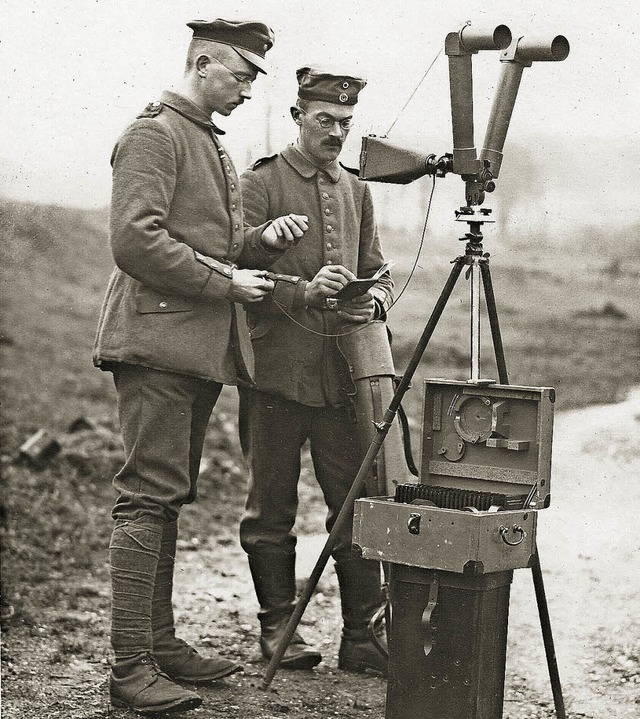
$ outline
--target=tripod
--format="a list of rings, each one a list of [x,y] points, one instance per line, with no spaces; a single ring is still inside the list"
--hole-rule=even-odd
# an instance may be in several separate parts
[[[480,292],[483,287],[500,385],[508,385],[508,376],[489,264],[489,254],[484,252],[483,245],[482,225],[489,221],[490,210],[482,208],[477,216],[472,207],[463,207],[456,215],[456,219],[467,223],[470,229],[461,240],[466,241],[465,253],[452,262],[453,266],[389,406],[380,422],[375,424],[376,432],[328,538],[266,670],[261,686],[266,690],[272,680],[332,552],[337,536],[351,519],[354,501],[360,496],[370,469],[392,423],[419,364],[463,269],[468,266],[471,300],[471,373],[470,384],[488,384],[494,381],[480,379]],[[536,547],[531,564],[532,574],[555,710],[558,719],[566,719],[565,711],[540,561]]]

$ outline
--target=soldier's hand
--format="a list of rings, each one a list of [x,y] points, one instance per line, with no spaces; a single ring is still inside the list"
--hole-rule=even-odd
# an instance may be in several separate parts
[[[233,269],[231,284],[228,293],[228,297],[231,301],[241,303],[253,303],[261,301],[265,296],[273,290],[274,284],[272,280],[265,278],[266,270]]]
[[[355,323],[366,323],[372,321],[375,317],[376,307],[373,295],[368,291],[361,295],[352,299],[339,301],[336,309],[342,320]]]
[[[276,218],[263,232],[262,237],[263,244],[272,249],[286,249],[298,243],[308,229],[308,217],[304,215],[290,214]]]
[[[305,294],[305,304],[310,307],[322,308],[326,306],[326,299],[333,296],[344,286],[350,281],[357,278],[350,270],[341,265],[328,265],[321,268],[314,278],[307,284]]]

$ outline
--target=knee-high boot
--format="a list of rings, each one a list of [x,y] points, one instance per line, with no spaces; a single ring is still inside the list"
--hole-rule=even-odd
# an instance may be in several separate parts
[[[260,645],[263,656],[268,659],[272,657],[294,609],[296,592],[295,577],[295,554],[275,553],[249,555],[249,564],[260,609],[258,616],[261,626],[261,634]],[[280,666],[287,669],[309,669],[317,665],[322,659],[321,654],[303,640],[297,631],[293,637],[282,659]]]
[[[340,591],[343,621],[343,630],[338,662],[338,668],[356,671],[374,670],[383,674],[387,674],[387,651],[385,630],[382,621],[374,627],[370,623],[382,606],[380,566],[376,561],[356,559],[349,559],[335,564]]]
[[[172,602],[173,582],[177,536],[177,521],[163,522],[160,550],[153,593],[151,621],[153,644],[153,655],[161,669],[173,679],[197,683],[212,681],[229,675],[241,669],[241,665],[218,655],[203,657],[190,645],[175,636],[174,614]]]
[[[110,545],[110,557],[112,588],[112,617],[111,640],[116,659],[111,668],[110,687],[111,700],[114,705],[127,707],[142,713],[181,711],[199,706],[202,700],[197,694],[174,683],[159,667],[152,654],[152,631],[151,624],[152,602],[162,535],[162,523],[153,517],[145,516],[133,521],[119,520],[113,530]]]

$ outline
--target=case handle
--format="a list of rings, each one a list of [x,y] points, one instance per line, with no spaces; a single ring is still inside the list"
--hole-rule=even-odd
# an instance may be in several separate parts
[[[522,543],[526,535],[525,531],[521,526],[514,524],[511,528],[514,534],[519,537],[514,541],[510,541],[506,536],[509,532],[510,528],[503,525],[499,528],[499,532],[503,542],[510,546],[517,546]]]

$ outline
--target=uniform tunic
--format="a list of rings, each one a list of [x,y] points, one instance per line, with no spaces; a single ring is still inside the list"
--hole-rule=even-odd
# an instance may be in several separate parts
[[[309,229],[299,243],[276,261],[271,267],[273,271],[300,277],[299,285],[278,286],[271,301],[249,309],[248,316],[256,364],[256,385],[263,391],[275,393],[309,406],[345,404],[349,380],[346,364],[337,350],[336,337],[322,337],[340,332],[335,312],[304,307],[304,287],[324,265],[341,264],[363,279],[370,276],[384,263],[374,212],[370,188],[345,170],[337,162],[320,171],[291,144],[276,156],[259,161],[241,176],[245,215],[249,224],[259,224],[288,213],[305,214],[309,219]],[[385,274],[372,290],[386,308],[391,303],[392,280]]]
[[[112,153],[113,179],[110,230],[112,250],[117,267],[111,277],[101,315],[94,351],[94,364],[109,369],[113,363],[134,364],[228,384],[250,379],[253,363],[243,310],[227,299],[233,265],[267,268],[280,253],[268,254],[261,245],[260,238],[265,226],[249,228],[244,223],[240,187],[236,172],[217,136],[219,132],[203,110],[179,94],[164,92],[160,102],[152,103],[121,135]]]

